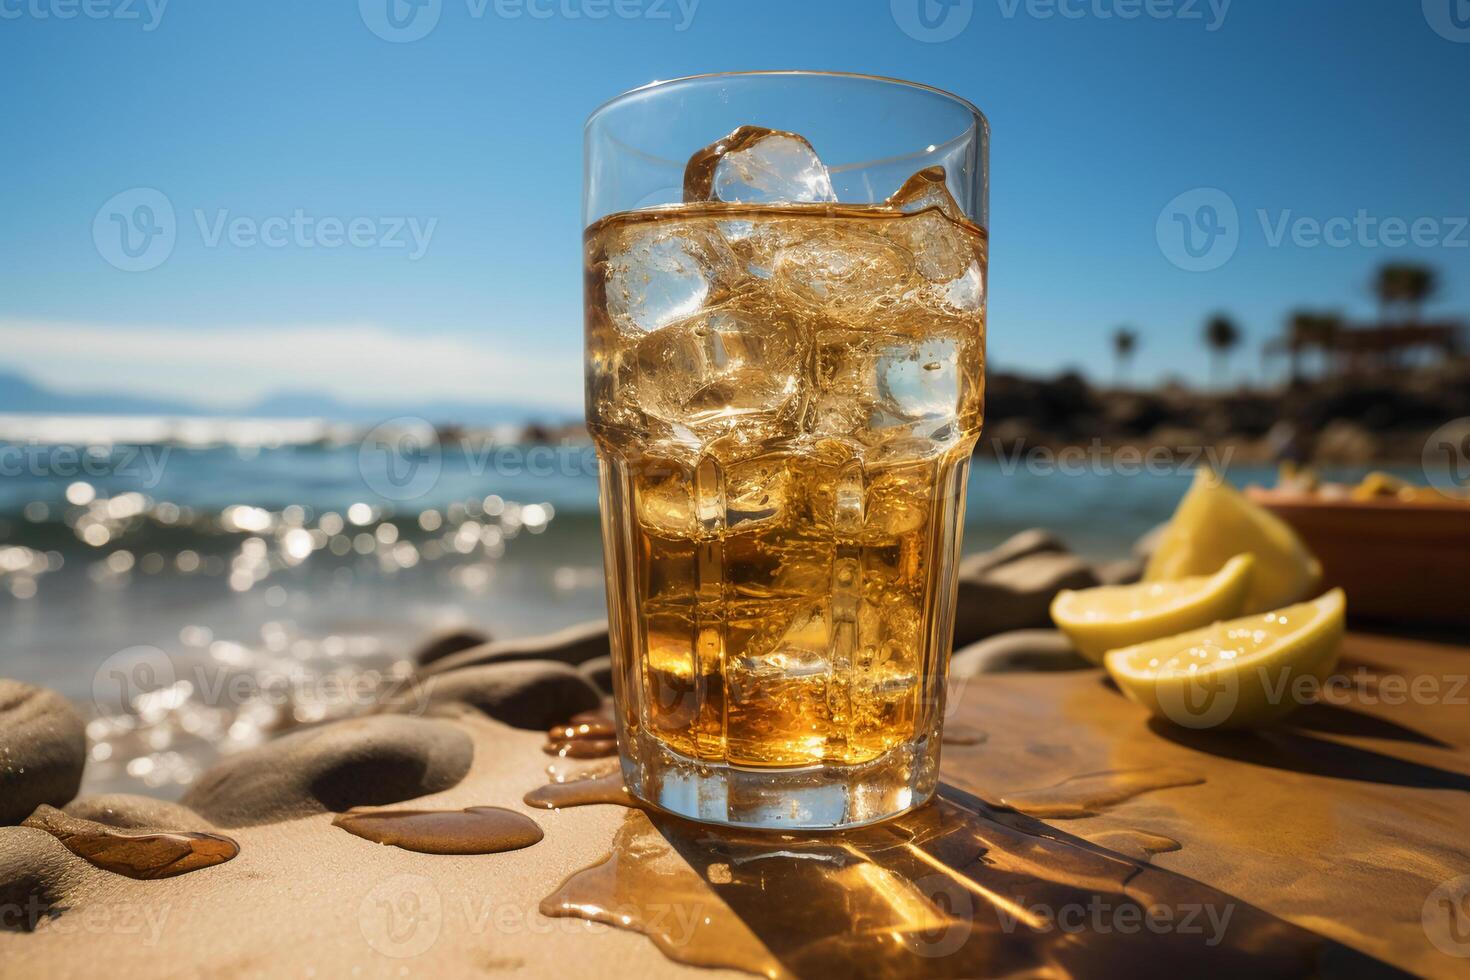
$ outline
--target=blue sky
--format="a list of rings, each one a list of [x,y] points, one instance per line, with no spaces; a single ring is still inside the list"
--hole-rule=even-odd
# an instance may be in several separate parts
[[[1370,274],[1384,260],[1427,260],[1445,274],[1438,315],[1470,315],[1470,199],[1465,178],[1470,136],[1470,13],[1464,0],[1147,0],[830,0],[438,0],[434,27],[414,42],[384,40],[383,1],[0,0],[0,133],[6,168],[0,187],[0,362],[62,389],[114,388],[237,406],[276,388],[318,388],[355,400],[467,397],[575,408],[580,402],[580,127],[589,110],[616,93],[649,81],[707,71],[800,67],[898,75],[952,90],[981,105],[993,125],[990,359],[994,367],[1049,373],[1068,366],[1110,378],[1109,333],[1126,322],[1143,335],[1134,377],[1206,379],[1201,324],[1216,309],[1235,315],[1248,336],[1234,373],[1256,372],[1258,346],[1296,305],[1371,315]],[[115,194],[133,209],[139,188],[156,189],[176,212],[174,248],[156,268],[124,272],[127,257],[97,246],[93,220]],[[1238,213],[1233,231],[1197,272],[1168,230],[1202,220],[1200,188],[1217,188]],[[294,214],[354,222],[360,244],[328,248],[289,229]],[[1417,228],[1419,243],[1390,248],[1377,224],[1391,218]],[[1315,243],[1300,219],[1337,220],[1338,247]],[[944,41],[904,32],[922,1]],[[242,217],[278,245],[229,236],[228,221]]]

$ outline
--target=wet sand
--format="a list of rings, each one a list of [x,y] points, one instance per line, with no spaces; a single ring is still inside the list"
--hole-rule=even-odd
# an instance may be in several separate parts
[[[1092,930],[1077,937],[1027,928],[1033,905],[1073,904],[1092,897],[1234,908],[1225,951],[1257,941],[1259,975],[1381,975],[1396,967],[1430,976],[1463,976],[1465,961],[1436,950],[1420,917],[1436,887],[1470,871],[1470,712],[1448,696],[1454,677],[1470,669],[1470,650],[1352,636],[1345,649],[1345,670],[1385,702],[1397,676],[1441,677],[1441,703],[1313,706],[1274,733],[1224,736],[1165,730],[1107,686],[1100,671],[976,677],[963,687],[952,719],[989,735],[979,744],[944,746],[945,802],[857,837],[791,838],[775,849],[615,805],[585,805],[547,811],[521,801],[555,774],[606,772],[612,760],[557,759],[544,754],[545,733],[513,730],[468,713],[449,721],[474,741],[474,761],[456,786],[393,806],[422,811],[496,805],[529,816],[545,831],[545,840],[517,851],[472,855],[427,854],[372,843],[333,826],[333,812],[223,829],[241,849],[230,861],[160,881],[137,881],[91,866],[39,829],[0,828],[0,865],[17,857],[63,867],[59,914],[29,933],[0,930],[0,962],[9,976],[93,976],[102,962],[111,974],[384,976],[520,971],[531,977],[585,968],[650,977],[690,974],[638,932],[586,920],[575,890],[614,853],[643,848],[658,887],[632,892],[687,915],[663,931],[685,960],[698,956],[696,911],[732,926],[721,936],[747,944],[745,964],[769,975],[807,975],[832,956],[871,964],[874,975],[973,975],[987,964],[1025,964],[1037,956],[1057,969],[1106,972],[1133,958],[1135,975],[1179,965],[1177,934],[1157,939]],[[877,955],[891,933],[944,949],[954,912],[919,885],[926,880],[958,884],[976,905],[966,930],[1008,909],[1020,931],[987,929],[967,953],[910,960]],[[835,848],[888,856],[841,862],[843,889],[812,872]],[[1055,815],[1040,819],[998,807],[1001,800]],[[220,831],[202,819],[183,831]],[[699,901],[680,903],[687,885]]]

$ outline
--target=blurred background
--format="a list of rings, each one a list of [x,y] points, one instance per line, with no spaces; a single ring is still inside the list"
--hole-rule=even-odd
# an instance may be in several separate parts
[[[816,68],[898,76],[948,89],[980,105],[993,124],[988,417],[970,487],[966,550],[988,548],[1024,527],[1047,526],[1089,559],[1119,559],[1172,511],[1197,465],[1214,465],[1238,485],[1277,486],[1320,499],[1455,500],[1470,486],[1470,207],[1463,181],[1470,136],[1470,21],[1462,2],[1234,4],[1227,0],[368,0],[207,4],[162,0],[0,0],[0,76],[7,170],[0,192],[0,608],[4,673],[94,703],[92,792],[129,779],[163,790],[192,780],[202,758],[190,745],[250,746],[267,732],[346,710],[327,684],[392,680],[424,634],[466,623],[507,638],[603,616],[595,461],[581,423],[581,121],[603,100],[659,78],[754,68]],[[138,715],[109,715],[118,677],[196,660],[253,680],[261,697],[181,712],[196,692],[159,682]]]

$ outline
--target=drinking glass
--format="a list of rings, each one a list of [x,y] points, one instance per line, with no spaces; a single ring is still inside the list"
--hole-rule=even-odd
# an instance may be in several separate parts
[[[742,826],[815,829],[855,826],[890,817],[925,802],[936,788],[968,466],[982,421],[987,252],[987,122],[966,100],[922,85],[864,75],[760,71],[659,82],[617,97],[594,112],[586,125],[584,190],[587,419],[597,447],[618,740],[626,786],[649,804],[693,819]]]

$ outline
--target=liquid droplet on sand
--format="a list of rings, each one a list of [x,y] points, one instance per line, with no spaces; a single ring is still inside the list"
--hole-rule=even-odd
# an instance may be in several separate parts
[[[625,788],[621,771],[616,771],[605,775],[548,784],[526,794],[522,801],[527,805],[544,809],[559,809],[586,805],[609,804],[637,808],[643,805]]]
[[[151,832],[119,829],[69,815],[55,808],[42,805],[22,825],[45,831],[55,837],[70,851],[99,868],[134,879],[151,880],[171,877],[223,863],[239,854],[239,845],[233,839],[211,833],[189,832]]]
[[[609,857],[569,878],[540,905],[544,915],[586,918],[646,934],[669,959],[693,966],[731,968],[770,978],[818,976],[1096,976],[1151,975],[1313,975],[1327,956],[1334,968],[1373,961],[1188,878],[1095,847],[1015,812],[993,809],[947,786],[933,803],[885,823],[835,834],[781,834],[699,825],[654,811],[631,811],[615,834]],[[1185,930],[1156,922],[1157,909],[1201,911],[1201,928]]]
[[[355,809],[339,815],[333,820],[333,825],[366,840],[423,853],[440,854],[483,854],[522,849],[543,840],[544,833],[536,822],[523,814],[499,807],[478,806],[457,810],[389,810]]]
[[[1015,792],[1000,798],[1002,804],[1034,817],[1054,819],[1070,819],[1091,816],[1148,792],[1168,788],[1198,785],[1205,781],[1203,777],[1180,769],[1161,767],[1100,772],[1072,777],[1052,786]]]
[[[608,760],[590,764],[577,760],[559,759],[548,764],[545,770],[549,783],[563,783],[609,775],[621,771],[617,760]]]
[[[1086,838],[1095,844],[1142,862],[1147,862],[1156,854],[1171,852],[1181,850],[1181,844],[1173,838],[1138,830],[1122,829],[1106,831],[1090,835]]]
[[[941,735],[941,743],[947,745],[970,746],[982,744],[988,740],[988,734],[976,727],[961,723],[952,723],[946,722],[943,727]]]
[[[607,709],[596,709],[573,716],[567,724],[553,727],[548,731],[548,740],[543,747],[545,753],[565,758],[582,759],[602,758],[616,755],[618,751],[615,722]]]

